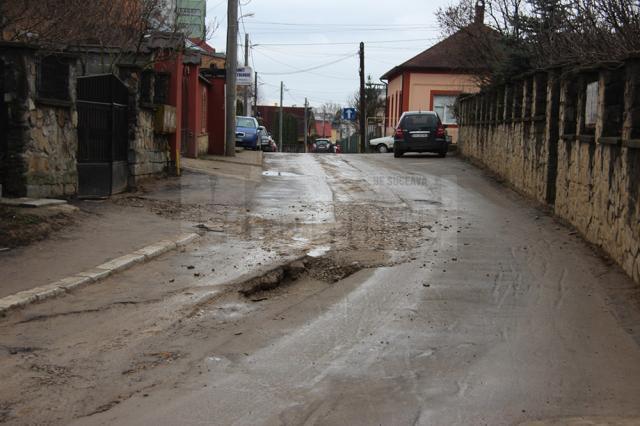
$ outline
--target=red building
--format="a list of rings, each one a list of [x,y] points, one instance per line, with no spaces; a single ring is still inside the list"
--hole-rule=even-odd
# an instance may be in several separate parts
[[[170,55],[169,59],[158,61],[155,66],[155,71],[162,74],[169,75],[169,93],[168,100],[169,104],[176,107],[176,133],[171,136],[170,140],[172,159],[179,171],[181,156],[195,158],[205,155],[224,155],[224,121],[225,117],[224,102],[225,72],[215,66],[208,68],[202,68],[202,57],[211,54],[212,48],[205,49],[190,42],[184,53]]]

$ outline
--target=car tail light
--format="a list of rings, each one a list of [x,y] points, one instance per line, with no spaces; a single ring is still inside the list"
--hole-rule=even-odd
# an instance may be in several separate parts
[[[436,137],[439,138],[444,138],[446,137],[446,133],[445,128],[442,124],[439,124],[436,131]]]
[[[397,128],[395,134],[395,138],[400,139],[402,139],[404,137],[404,133],[402,129],[401,128]]]

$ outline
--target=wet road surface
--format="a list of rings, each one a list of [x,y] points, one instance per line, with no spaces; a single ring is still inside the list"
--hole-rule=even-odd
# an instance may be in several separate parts
[[[599,418],[612,424],[640,424],[640,289],[617,268],[604,261],[575,234],[526,201],[460,159],[417,156],[394,159],[392,155],[338,156],[276,154],[267,156],[264,182],[241,193],[242,213],[236,209],[227,216],[230,235],[207,235],[200,245],[140,267],[71,296],[39,305],[0,320],[0,375],[0,419],[11,423],[142,424],[265,424],[506,425],[540,421],[544,424],[564,424],[568,418]],[[319,257],[305,259],[308,272],[290,279],[279,288],[244,297],[223,287],[253,269],[295,258],[315,248]]]

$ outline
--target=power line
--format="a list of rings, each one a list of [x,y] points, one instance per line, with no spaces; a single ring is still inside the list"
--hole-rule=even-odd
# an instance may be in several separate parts
[[[272,46],[321,46],[344,45],[356,45],[361,42],[323,42],[321,43],[262,43],[253,45],[253,47]],[[410,42],[425,41],[432,41],[432,38],[420,38],[422,39],[387,40],[365,41],[364,44],[377,44],[400,43]]]
[[[355,54],[351,53],[350,54],[330,63],[327,63],[312,67],[308,69],[301,69],[293,66],[284,62],[278,60],[265,53],[260,49],[256,49],[259,53],[273,61],[282,65],[286,66],[290,68],[295,71],[283,73],[260,73],[263,75],[285,75],[305,73],[313,74],[328,78],[332,78],[350,81],[353,79],[347,79],[340,77],[331,76],[314,73],[312,71],[328,66],[338,63],[355,56]]]
[[[329,23],[307,23],[275,22],[255,20],[251,22],[254,24],[269,25],[292,26],[296,27],[300,26],[305,27],[315,26],[322,27],[350,27],[357,28],[361,27],[368,28],[380,28],[382,27],[370,24],[351,24]],[[435,26],[426,26],[422,23],[417,23],[413,24],[384,24],[382,29],[395,28],[401,28],[414,27],[425,28],[438,29],[441,27]]]

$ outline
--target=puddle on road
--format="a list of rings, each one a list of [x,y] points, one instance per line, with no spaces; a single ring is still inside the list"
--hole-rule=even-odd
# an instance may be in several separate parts
[[[301,176],[301,175],[289,172],[271,171],[264,171],[262,176],[279,177],[297,177]]]

